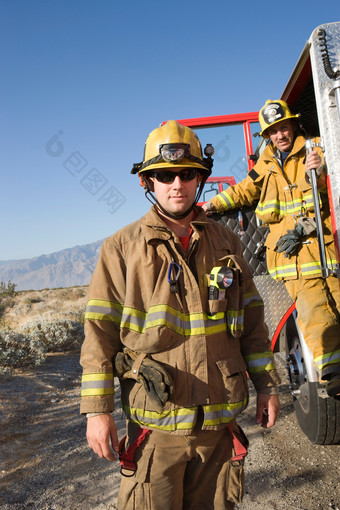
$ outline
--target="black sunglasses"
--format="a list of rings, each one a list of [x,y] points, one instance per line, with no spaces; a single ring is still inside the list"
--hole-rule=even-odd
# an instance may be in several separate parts
[[[182,182],[187,182],[192,180],[196,177],[197,173],[197,168],[188,168],[182,170],[178,172],[162,171],[158,172],[154,172],[151,176],[159,182],[169,184],[173,183],[176,177],[178,176]]]

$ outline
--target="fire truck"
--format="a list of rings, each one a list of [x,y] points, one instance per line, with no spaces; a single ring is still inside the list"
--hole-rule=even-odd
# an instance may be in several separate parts
[[[254,279],[265,305],[265,318],[270,334],[272,350],[285,360],[288,382],[298,423],[311,442],[315,444],[340,444],[340,401],[328,396],[323,385],[319,381],[319,373],[314,363],[312,353],[306,344],[297,322],[297,313],[283,283],[273,280],[268,273],[265,261],[265,240],[267,229],[255,216],[255,207],[234,210],[221,215],[213,214],[213,219],[222,223],[239,235],[243,245],[244,255],[253,273]],[[300,113],[308,138],[320,137],[328,173],[327,182],[333,229],[338,261],[336,273],[329,271],[325,257],[321,221],[318,223],[318,210],[316,205],[315,214],[318,231],[322,278],[340,278],[339,264],[340,214],[340,22],[322,24],[313,31],[302,52],[281,96],[289,105],[292,113]],[[203,201],[207,201],[227,187],[242,180],[255,164],[266,142],[259,134],[258,111],[238,114],[179,120],[182,124],[197,130],[203,146],[208,142],[215,147],[213,176],[208,179],[203,192]],[[317,198],[316,178],[313,186]]]

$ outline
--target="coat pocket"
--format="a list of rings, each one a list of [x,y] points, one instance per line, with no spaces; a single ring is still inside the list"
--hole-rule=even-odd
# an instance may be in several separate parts
[[[221,394],[222,399],[228,402],[237,402],[242,401],[248,396],[248,387],[245,361],[241,358],[233,358],[216,361],[216,364],[221,374],[222,389]]]
[[[245,484],[244,467],[243,465],[236,465],[230,460],[228,463],[228,473],[226,477],[226,497],[228,501],[235,503],[241,503],[244,495]]]
[[[148,476],[153,457],[154,447],[149,448],[143,448],[143,455],[139,455],[139,449],[136,450],[136,455],[137,469],[132,477],[122,477],[118,500],[118,510],[134,510],[138,509],[151,510],[151,491],[150,482]]]

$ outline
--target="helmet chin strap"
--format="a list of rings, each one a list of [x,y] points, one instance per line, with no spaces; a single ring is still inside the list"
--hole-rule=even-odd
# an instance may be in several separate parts
[[[193,203],[187,211],[181,214],[173,214],[166,210],[158,201],[155,196],[152,192],[147,182],[143,180],[146,184],[146,188],[145,195],[151,204],[156,205],[159,210],[166,216],[172,219],[181,219],[186,217],[190,214],[197,203],[202,193],[206,178],[203,177],[196,195],[195,199]]]

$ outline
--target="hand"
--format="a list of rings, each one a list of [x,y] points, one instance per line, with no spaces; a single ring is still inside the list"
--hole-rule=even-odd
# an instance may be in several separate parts
[[[312,151],[311,153],[307,155],[305,164],[306,178],[309,183],[311,183],[311,170],[315,168],[316,177],[318,181],[318,188],[323,187],[326,183],[326,174],[323,170],[323,161],[319,155],[316,151]]]
[[[110,441],[114,451],[117,455],[119,446],[117,430],[115,422],[110,413],[107,413],[87,418],[87,431],[86,435],[89,446],[101,458],[105,458],[110,461],[117,460],[110,447]]]
[[[320,165],[322,168],[323,163],[321,158],[317,152],[315,151],[313,151],[307,155],[306,160],[305,166],[306,170],[317,169],[319,169]]]
[[[202,205],[202,207],[203,209],[207,215],[207,216],[211,216],[213,213],[214,212],[214,208],[210,202],[207,202]]]
[[[256,424],[261,424],[261,427],[265,428],[269,428],[273,426],[277,419],[279,412],[280,408],[279,395],[265,394],[259,393],[257,396],[257,405],[256,420]]]
[[[296,252],[300,246],[303,236],[306,235],[302,224],[298,223],[294,229],[286,231],[287,233],[280,237],[276,244],[278,253],[285,252],[283,256],[288,257],[296,253]]]

